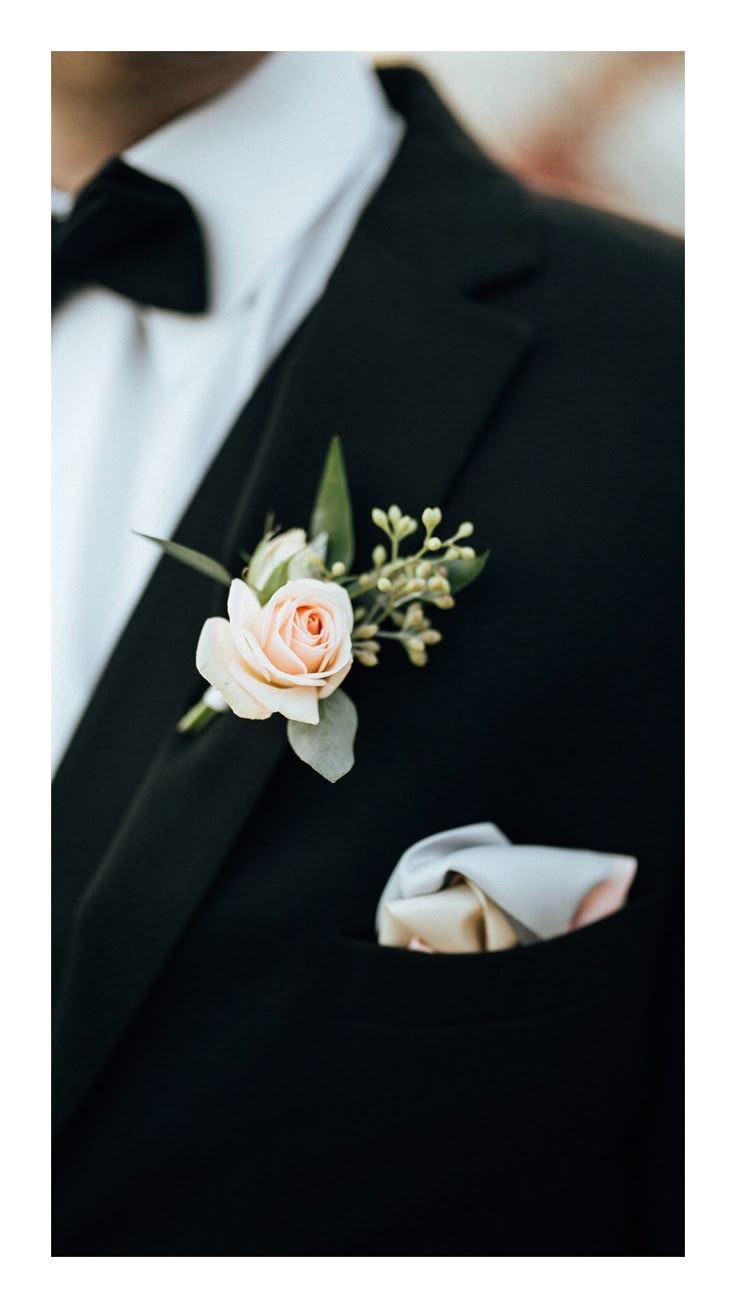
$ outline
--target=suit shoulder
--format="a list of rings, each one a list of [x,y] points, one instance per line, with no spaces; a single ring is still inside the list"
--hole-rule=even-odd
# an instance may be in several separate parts
[[[591,205],[532,190],[526,191],[529,210],[544,246],[544,253],[552,268],[563,266],[583,278],[593,273],[616,280],[622,277],[627,284],[634,278],[641,289],[651,282],[674,293],[683,283],[684,243],[680,237],[646,224]]]
[[[496,302],[529,321],[541,341],[556,341],[609,371],[614,365],[614,355],[623,375],[638,376],[647,368],[663,380],[681,365],[684,330],[684,243],[680,238],[650,226],[592,206],[532,190],[517,180],[517,215],[525,226],[527,242],[534,251],[534,269],[506,287]]]

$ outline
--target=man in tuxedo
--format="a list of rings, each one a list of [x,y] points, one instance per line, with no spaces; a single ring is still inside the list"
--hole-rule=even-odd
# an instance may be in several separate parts
[[[680,242],[618,218],[533,192],[481,155],[418,72],[397,68],[376,74],[347,54],[81,54],[54,56],[54,802],[54,1251],[59,1255],[621,1255],[681,1253],[681,665],[682,272]],[[176,722],[203,691],[193,656],[203,619],[223,611],[222,587],[155,554],[131,529],[180,540],[238,569],[272,508],[285,526],[306,523],[330,435],[341,434],[352,488],[359,560],[376,544],[371,506],[441,504],[450,522],[471,518],[491,561],[444,624],[445,640],[423,670],[398,657],[349,673],[360,721],[355,768],[334,787],[297,761],[286,746],[283,718],[248,723],[224,713],[198,736],[177,735]],[[375,905],[402,851],[431,832],[481,821],[495,821],[514,842],[633,854],[640,867],[626,908],[605,920],[546,944],[489,954],[430,956],[376,944]]]

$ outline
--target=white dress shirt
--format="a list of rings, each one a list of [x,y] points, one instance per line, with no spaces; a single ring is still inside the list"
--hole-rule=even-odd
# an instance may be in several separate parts
[[[53,436],[53,755],[58,763],[106,662],[159,558],[156,548],[132,535],[132,529],[169,538],[229,429],[269,365],[321,295],[363,208],[386,172],[402,137],[404,122],[391,110],[366,59],[354,54],[285,52],[271,55],[224,94],[165,126],[120,156],[133,167],[178,188],[190,202],[203,228],[210,278],[210,309],[198,317],[141,307],[112,292],[94,287],[70,297],[54,316],[52,360]],[[56,192],[52,198],[57,217],[69,210],[71,199]]]

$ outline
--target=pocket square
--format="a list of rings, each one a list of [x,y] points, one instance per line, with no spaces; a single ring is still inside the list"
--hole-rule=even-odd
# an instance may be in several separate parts
[[[638,867],[634,857],[554,847],[512,845],[495,824],[479,823],[438,833],[408,848],[395,867],[382,894],[375,919],[379,944],[446,953],[494,951],[553,938],[611,914],[623,907]]]

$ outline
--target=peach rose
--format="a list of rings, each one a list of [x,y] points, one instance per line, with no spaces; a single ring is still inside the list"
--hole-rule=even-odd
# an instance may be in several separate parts
[[[346,676],[352,664],[351,634],[353,622],[352,604],[345,590],[335,583],[306,578],[286,582],[261,609],[254,591],[242,580],[232,580],[228,600],[228,618],[210,618],[204,624],[197,647],[196,666],[203,677],[218,690],[237,717],[266,720],[276,711],[289,719],[316,725],[319,720],[318,699],[330,696]]]

